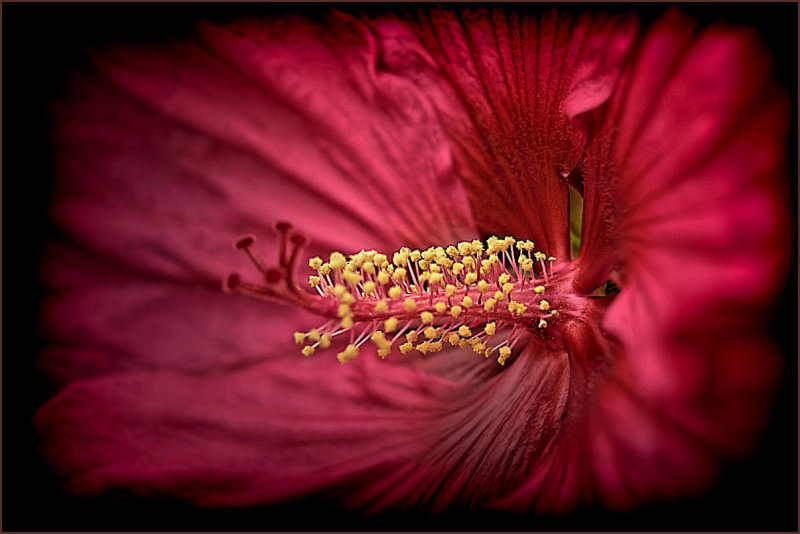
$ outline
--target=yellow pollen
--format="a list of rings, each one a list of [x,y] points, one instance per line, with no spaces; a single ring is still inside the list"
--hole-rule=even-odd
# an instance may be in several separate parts
[[[460,338],[458,334],[456,333],[452,333],[448,334],[447,339],[448,343],[449,343],[454,346],[459,342]]]
[[[474,284],[477,280],[477,274],[474,272],[470,272],[465,275],[464,283],[468,286]]]
[[[449,284],[445,286],[445,296],[449,298],[454,296],[456,289],[456,287],[450,284]]]
[[[413,350],[414,346],[411,342],[407,342],[405,343],[400,345],[399,348],[402,354],[407,354],[412,350]]]
[[[462,271],[463,273],[464,265],[461,263],[454,263],[451,269],[454,275],[458,276]]]
[[[349,304],[343,303],[339,305],[338,311],[338,315],[340,318],[343,317],[348,316],[351,314],[351,310]]]
[[[330,256],[329,262],[331,269],[339,271],[345,268],[346,264],[346,259],[344,255],[338,252],[333,252]]]
[[[434,339],[437,335],[438,333],[438,329],[432,326],[428,326],[423,332],[426,338],[430,340],[430,339]]]
[[[473,299],[469,296],[465,296],[462,300],[462,306],[466,308],[468,308],[472,306],[474,302],[473,303]]]
[[[353,304],[355,301],[355,297],[350,293],[345,293],[341,298],[341,302],[342,302],[349,305],[349,304]]]
[[[511,276],[507,273],[502,273],[498,278],[498,283],[502,285],[506,284],[509,280]]]
[[[461,315],[462,311],[462,307],[457,305],[454,305],[450,310],[450,314],[453,318],[457,318]]]
[[[496,323],[494,322],[490,322],[485,325],[484,330],[486,334],[490,336],[495,334],[496,330]]]
[[[374,274],[375,272],[375,267],[373,263],[368,261],[361,266],[361,270],[363,273],[370,274]]]
[[[304,356],[308,357],[314,354],[315,350],[314,347],[310,346],[304,346],[301,352]]]
[[[480,280],[477,285],[478,288],[481,293],[485,293],[489,290],[489,286],[487,282],[484,280]]]
[[[378,282],[383,285],[389,284],[390,280],[390,276],[387,272],[382,270],[378,273],[377,278]]]
[[[437,285],[441,285],[443,281],[443,275],[440,273],[432,273],[430,277],[430,283],[432,286]]]
[[[310,340],[315,342],[319,341],[321,337],[320,333],[318,329],[314,328],[314,329],[310,330],[307,335]]]
[[[546,311],[550,309],[550,305],[548,301],[546,300],[541,300],[539,304],[539,309],[543,311]]]
[[[486,311],[490,311],[495,308],[496,300],[492,298],[488,298],[484,304],[484,310]]]
[[[506,295],[501,291],[496,291],[493,296],[496,301],[500,301],[504,300]]]
[[[364,294],[369,296],[370,295],[374,292],[375,288],[375,283],[371,281],[370,281],[363,283],[363,288]]]
[[[373,263],[378,266],[383,266],[383,264],[387,262],[387,256],[384,254],[380,253],[376,253],[373,258]]]
[[[319,257],[314,257],[310,259],[308,264],[311,269],[317,270],[322,266],[323,262],[323,260]]]
[[[502,291],[507,294],[510,294],[513,290],[514,288],[514,284],[510,283],[506,282],[508,283],[504,283],[502,287]]]
[[[336,284],[333,289],[333,294],[337,297],[342,297],[347,291],[346,287],[340,284]]]
[[[353,327],[354,323],[352,315],[349,315],[341,319],[341,327],[345,329],[349,329]]]
[[[320,285],[320,277],[311,275],[313,276],[309,276],[309,280],[308,281],[310,286],[312,287],[316,287]]]
[[[534,287],[534,292],[540,295],[545,293],[545,287],[541,285]]]
[[[330,264],[326,263],[324,263],[320,268],[318,273],[322,276],[326,276],[330,274],[331,272],[331,268]]]
[[[393,277],[397,282],[403,281],[406,277],[406,271],[403,267],[398,267],[398,268],[394,270]]]
[[[538,328],[542,329],[547,327],[548,325],[547,321],[541,318],[538,324]]]
[[[325,349],[329,348],[332,342],[332,338],[330,334],[327,334],[323,335],[319,343],[320,343],[320,348]]]
[[[362,280],[362,276],[358,273],[351,271],[345,270],[342,274],[342,278],[347,282],[353,285],[358,284]]]
[[[419,261],[421,256],[421,252],[420,251],[415,249],[415,250],[411,251],[409,255],[410,260],[415,263]]]
[[[299,345],[303,344],[303,343],[305,339],[305,334],[301,332],[294,332],[293,336],[296,344]]]
[[[407,342],[416,342],[418,339],[418,334],[415,332],[410,332],[405,335]]]
[[[384,324],[385,331],[388,333],[395,332],[397,328],[398,323],[398,319],[395,317],[391,317],[385,321]]]
[[[388,294],[390,298],[395,299],[396,299],[400,297],[402,293],[402,289],[398,286],[394,286],[389,289]]]
[[[508,311],[512,313],[515,313],[517,309],[518,305],[519,304],[515,301],[511,300],[508,304]]]
[[[341,364],[345,364],[358,356],[359,352],[359,348],[353,344],[349,344],[344,351],[338,353],[337,358]]]
[[[447,309],[447,305],[443,302],[437,302],[434,307],[437,312],[437,313],[441,314],[445,313]]]
[[[420,314],[420,319],[423,324],[429,324],[433,322],[434,320],[434,316],[432,313],[425,311]]]
[[[378,356],[382,358],[383,359],[387,357],[391,352],[391,348],[389,347],[380,347],[377,352]]]
[[[384,313],[388,311],[388,305],[385,301],[381,300],[376,303],[374,309],[376,313]]]
[[[472,334],[471,330],[465,325],[461,325],[458,330],[458,334],[462,337],[470,337]]]
[[[414,300],[410,298],[406,298],[403,304],[405,311],[410,313],[416,310],[416,304]]]

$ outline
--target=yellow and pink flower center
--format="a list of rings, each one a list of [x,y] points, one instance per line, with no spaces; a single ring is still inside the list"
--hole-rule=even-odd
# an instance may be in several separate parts
[[[347,345],[336,355],[343,364],[356,357],[364,343],[375,343],[379,356],[387,357],[395,347],[404,355],[416,350],[423,354],[438,352],[447,344],[473,350],[486,357],[495,357],[502,366],[513,357],[515,346],[523,339],[535,337],[542,343],[554,343],[561,321],[580,312],[582,300],[569,291],[569,266],[535,248],[533,241],[491,237],[484,243],[478,240],[416,251],[405,247],[391,254],[363,250],[349,256],[333,251],[327,260],[314,256],[307,263],[314,273],[307,278],[310,290],[300,289],[295,278],[299,253],[308,240],[300,234],[290,235],[291,224],[279,223],[276,227],[280,234],[279,267],[269,269],[253,250],[254,237],[244,237],[235,246],[245,252],[264,278],[266,285],[244,283],[237,274],[230,275],[223,286],[226,291],[291,304],[324,316],[327,320],[308,332],[294,332],[294,338],[306,357],[335,345]]]

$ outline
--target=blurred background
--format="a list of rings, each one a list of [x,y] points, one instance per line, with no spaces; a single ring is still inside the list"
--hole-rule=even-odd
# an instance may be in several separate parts
[[[2,3],[3,74],[3,303],[3,531],[181,530],[211,531],[274,530],[657,530],[797,531],[797,420],[797,263],[772,317],[773,331],[786,357],[782,386],[758,454],[749,462],[732,466],[704,498],[647,507],[628,514],[614,514],[589,508],[560,519],[537,518],[534,523],[499,514],[459,512],[436,518],[407,515],[364,520],[341,513],[323,498],[280,507],[240,510],[200,510],[175,502],[137,499],[123,493],[99,498],[77,498],[61,492],[57,480],[40,461],[31,422],[32,413],[54,392],[37,371],[35,360],[45,342],[37,335],[36,320],[41,293],[37,270],[43,242],[56,233],[47,216],[51,165],[48,132],[48,107],[61,93],[66,74],[90,67],[85,49],[123,41],[153,42],[190,36],[195,21],[203,18],[223,23],[238,17],[298,12],[310,17],[323,17],[332,4],[30,4]],[[703,24],[720,21],[756,27],[772,52],[776,74],[794,100],[792,136],[788,141],[793,209],[797,213],[797,3],[694,3],[676,4]],[[354,14],[413,11],[425,5],[335,4],[337,8]],[[660,15],[668,4],[603,4],[604,11],[637,11],[645,24]],[[553,4],[512,5],[508,8],[542,12]],[[559,9],[580,12],[599,4],[558,4]],[[796,226],[785,231],[796,236]]]

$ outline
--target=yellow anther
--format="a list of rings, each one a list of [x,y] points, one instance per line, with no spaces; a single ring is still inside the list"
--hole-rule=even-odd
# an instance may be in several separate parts
[[[433,286],[441,286],[443,282],[443,275],[440,273],[432,273],[430,276],[430,285]]]
[[[424,259],[420,259],[418,263],[419,267],[421,270],[425,270],[429,268],[430,262],[429,261]]]
[[[472,347],[474,352],[478,354],[483,354],[486,348],[484,344],[482,342],[478,342],[476,343],[472,343]]]
[[[500,355],[506,359],[510,356],[512,351],[510,347],[506,346],[502,346],[499,350]]]
[[[491,357],[495,350],[493,347],[487,347],[484,352],[485,357],[487,358]]]
[[[315,270],[317,270],[322,266],[323,262],[323,260],[319,257],[314,257],[310,259],[309,260],[309,267]]]
[[[450,310],[450,314],[453,318],[457,318],[461,315],[462,311],[462,307],[457,305],[453,306],[452,306]]]
[[[394,270],[393,275],[394,280],[400,282],[406,279],[406,271],[403,267],[399,267]]]
[[[534,258],[538,261],[546,259],[547,256],[541,252],[539,251],[538,251],[534,253]]]
[[[516,240],[514,237],[510,236],[506,236],[504,239],[504,246],[507,248],[511,247],[515,244]]]
[[[469,242],[463,241],[465,242],[459,242],[457,245],[457,249],[459,254],[463,256],[469,255],[471,253],[472,249],[471,243]]]
[[[454,263],[451,268],[452,271],[454,275],[458,276],[463,270],[465,266],[461,263]]]
[[[445,313],[447,309],[447,305],[443,302],[437,302],[434,307],[437,313],[441,314]]]
[[[419,278],[419,282],[422,283],[429,281],[431,276],[431,273],[427,271],[423,271],[420,275]]]
[[[325,349],[329,348],[332,342],[332,336],[328,334],[324,334],[320,340],[319,345],[320,343],[320,348]]]
[[[500,301],[504,300],[506,295],[501,291],[496,291],[493,296],[496,301]]]
[[[378,330],[372,334],[370,339],[374,343],[379,347],[383,347],[389,345],[389,343],[386,339],[383,332]]]
[[[358,284],[362,280],[362,276],[358,273],[351,271],[345,270],[342,274],[342,278],[347,282],[353,285]]]
[[[514,284],[510,283],[507,282],[502,285],[502,291],[507,294],[509,294],[513,291],[514,287]]]
[[[546,300],[541,300],[539,304],[539,309],[543,311],[546,311],[550,309],[550,305],[548,301]]]
[[[374,311],[377,313],[384,313],[388,311],[388,305],[386,301],[380,300],[375,305]]]
[[[377,266],[382,266],[386,261],[387,263],[387,256],[384,254],[380,253],[376,253],[373,258],[373,263]]]
[[[375,283],[371,281],[368,281],[363,284],[363,290],[364,294],[368,296],[370,295],[374,292],[375,288]]]
[[[320,340],[321,336],[319,330],[315,328],[315,329],[310,330],[307,335],[310,340],[314,342],[316,342]]]
[[[383,359],[385,359],[391,352],[391,347],[387,346],[388,347],[380,347],[377,352],[378,356],[379,356]]]
[[[447,335],[447,342],[454,346],[459,342],[460,338],[460,336],[456,333],[454,332]]]
[[[425,311],[420,314],[420,319],[423,324],[429,324],[433,322],[435,317],[434,317],[433,313],[426,311]]]
[[[451,258],[455,258],[458,254],[459,253],[457,248],[456,247],[451,245],[447,247],[445,251]]]
[[[429,341],[424,341],[416,346],[416,349],[423,354],[427,354],[429,352],[430,348],[431,345]]]
[[[363,262],[365,263],[361,266],[362,273],[363,272],[367,274],[374,274],[375,272],[375,267],[373,263],[368,261],[367,262]]]
[[[389,283],[390,281],[390,276],[387,272],[382,270],[378,273],[377,278],[378,282],[381,284],[385,285]]]
[[[294,342],[299,345],[303,344],[303,343],[305,339],[305,334],[301,332],[294,332],[293,336],[294,338]]]
[[[547,321],[541,318],[538,324],[538,328],[542,329],[547,327],[548,325]]]
[[[333,252],[330,256],[329,262],[331,269],[336,270],[341,270],[345,268],[346,264],[346,259],[344,255],[338,252]]]
[[[464,266],[465,268],[470,269],[474,269],[475,265],[475,261],[473,257],[469,256],[462,258],[461,262]]]
[[[341,364],[345,364],[358,356],[359,352],[359,348],[353,344],[349,344],[344,351],[338,353],[337,358]]]
[[[523,315],[526,311],[527,310],[527,306],[523,304],[519,303],[518,302],[516,309],[516,314],[519,316]]]
[[[496,302],[497,301],[493,298],[488,298],[484,304],[484,309],[485,311],[489,311],[495,308]]]
[[[434,339],[438,334],[439,330],[436,328],[432,326],[428,326],[423,332],[426,338],[430,340],[430,339]]]
[[[407,354],[412,350],[413,350],[414,346],[411,342],[407,342],[407,343],[402,344],[399,346],[399,350],[400,350],[402,354]]]
[[[441,342],[431,342],[429,345],[429,350],[434,353],[437,352],[441,351],[443,347],[443,343]]]
[[[458,346],[461,348],[463,348],[467,347],[468,343],[466,340],[463,339],[458,342]]]
[[[365,261],[367,261],[367,254],[363,250],[358,253],[354,255],[352,255],[350,260],[350,264],[355,270],[362,266]]]
[[[388,290],[388,294],[390,298],[396,299],[400,297],[402,293],[402,289],[398,286],[393,286]]]
[[[480,254],[483,252],[484,248],[483,243],[479,240],[473,240],[471,243],[471,252],[474,254]]]
[[[309,276],[308,282],[309,282],[310,287],[315,287],[319,286],[320,282],[320,277],[311,275],[313,276]]]
[[[324,263],[320,268],[318,273],[322,276],[326,276],[330,274],[331,270],[331,268],[330,264],[326,263]]]
[[[315,350],[314,347],[310,346],[304,346],[301,352],[304,356],[308,357],[314,354]]]
[[[461,325],[458,330],[458,334],[462,337],[467,338],[465,337],[470,337],[472,334],[471,330],[465,325]]]
[[[340,301],[344,303],[349,305],[354,303],[355,301],[355,297],[350,293],[346,293],[341,297]]]
[[[445,287],[445,296],[449,298],[454,296],[456,290],[455,286],[451,284],[447,284]]]
[[[498,278],[498,283],[502,285],[503,284],[507,283],[510,279],[510,275],[507,273],[502,273]]]
[[[421,257],[421,253],[420,251],[415,249],[416,250],[412,250],[409,254],[409,258],[412,262],[416,262],[415,263],[419,261]]]
[[[435,256],[435,253],[433,247],[431,247],[421,252],[421,255],[424,260],[429,261]]]
[[[441,266],[435,263],[432,263],[429,270],[433,273],[440,273],[441,271]]]
[[[472,306],[474,302],[473,303],[473,299],[469,296],[465,296],[462,300],[462,303],[461,303],[463,307],[468,308]]]
[[[404,308],[406,312],[412,312],[416,310],[416,305],[415,301],[411,298],[406,298],[403,303]]]
[[[480,280],[477,285],[478,288],[481,293],[486,293],[489,289],[489,284],[484,280]]]
[[[508,311],[512,313],[515,313],[517,309],[518,305],[519,304],[515,301],[511,300],[508,304]]]
[[[345,286],[340,284],[336,284],[333,289],[333,294],[337,297],[341,298],[346,292],[347,294],[347,290]]]
[[[477,280],[477,274],[474,272],[470,272],[465,275],[464,282],[467,286],[474,284]]]
[[[353,328],[354,322],[351,314],[347,316],[343,317],[340,323],[342,328],[347,329]]]
[[[550,311],[550,315],[553,316],[558,316],[559,314],[560,313],[556,310],[554,309]]]
[[[545,286],[540,285],[533,288],[535,293],[540,295],[544,294],[545,290]]]
[[[391,333],[396,331],[398,324],[398,319],[395,317],[389,317],[384,323],[384,328],[387,333]]]
[[[495,334],[496,330],[496,323],[494,322],[490,322],[485,325],[484,330],[486,334],[490,336]]]
[[[404,267],[408,265],[408,254],[403,252],[395,252],[392,259],[393,264],[399,267]]]
[[[408,332],[405,336],[406,340],[409,342],[416,342],[418,338],[418,334],[417,333],[412,331],[413,332]]]

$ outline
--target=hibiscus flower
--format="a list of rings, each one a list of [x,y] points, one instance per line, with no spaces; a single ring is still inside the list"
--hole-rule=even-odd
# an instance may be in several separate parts
[[[614,510],[702,494],[725,462],[751,454],[773,393],[779,361],[759,319],[781,287],[787,260],[782,177],[788,103],[773,84],[764,52],[749,31],[721,27],[701,29],[675,11],[642,32],[633,16],[436,9],[420,16],[358,18],[335,11],[324,23],[295,16],[200,25],[193,39],[154,46],[118,46],[95,53],[93,72],[78,76],[57,115],[58,174],[51,215],[66,237],[51,246],[41,268],[51,292],[42,310],[51,343],[41,357],[40,366],[62,386],[35,417],[45,457],[59,471],[69,492],[92,496],[122,489],[148,497],[167,495],[201,507],[258,507],[320,495],[355,513],[483,508],[555,515],[590,503]],[[392,269],[390,282],[376,280],[383,261],[375,261],[376,294],[387,308],[358,313],[371,291],[351,285],[352,315],[330,294],[322,271],[319,300],[310,289],[298,298],[293,283],[314,272],[298,269],[301,256],[326,258],[337,279],[334,251],[380,250]],[[403,249],[452,246],[451,264],[474,256],[475,285],[446,265],[440,294],[434,280],[402,280]],[[300,357],[291,332],[312,332],[335,303],[334,327],[361,344],[358,356],[343,346]],[[419,356],[374,333],[391,319],[422,334],[430,326],[435,350]],[[225,289],[272,298],[275,302],[222,294],[218,280],[233,270]],[[229,244],[247,232],[259,238],[236,243],[255,258],[255,270]],[[472,348],[445,347],[445,333],[477,341]],[[494,353],[479,333],[496,329],[502,341]],[[481,256],[474,240],[514,235],[518,242],[491,240]],[[491,297],[478,286],[479,275],[501,294]],[[322,341],[325,329],[300,340]]]

